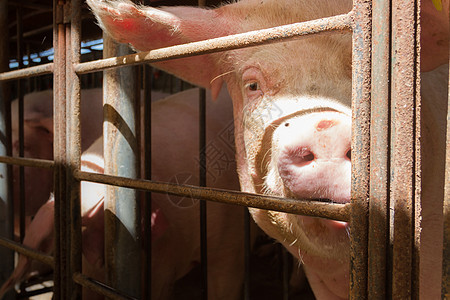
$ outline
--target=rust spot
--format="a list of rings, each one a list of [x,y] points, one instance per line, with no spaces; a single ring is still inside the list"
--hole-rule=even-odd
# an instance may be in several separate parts
[[[339,122],[332,120],[322,120],[316,125],[316,129],[317,131],[321,131],[332,127],[336,125]]]

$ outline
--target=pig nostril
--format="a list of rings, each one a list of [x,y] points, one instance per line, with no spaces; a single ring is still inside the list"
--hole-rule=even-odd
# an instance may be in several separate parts
[[[303,166],[306,165],[315,160],[315,156],[314,155],[311,151],[306,148],[301,148],[291,152],[289,156],[290,156],[291,162],[295,165],[299,166]]]
[[[351,149],[347,151],[346,156],[350,161],[351,159]]]
[[[308,154],[304,156],[303,155],[303,160],[306,162],[313,161],[314,159],[314,155],[311,153]]]

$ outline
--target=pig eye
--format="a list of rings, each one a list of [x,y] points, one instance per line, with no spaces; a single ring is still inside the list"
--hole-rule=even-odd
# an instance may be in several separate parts
[[[247,86],[250,91],[256,91],[260,89],[258,82],[252,82],[247,85]]]
[[[263,94],[261,87],[258,81],[251,81],[245,85],[246,93],[249,100],[254,100],[262,96]]]

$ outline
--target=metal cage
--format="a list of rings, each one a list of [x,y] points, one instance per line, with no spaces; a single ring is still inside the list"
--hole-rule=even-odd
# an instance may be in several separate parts
[[[12,241],[12,212],[1,215],[0,224],[4,233],[0,239],[2,269],[11,272],[13,258],[11,249],[52,266],[54,270],[54,299],[81,299],[81,287],[88,287],[112,299],[148,298],[149,292],[141,287],[141,273],[133,271],[142,264],[139,260],[122,263],[116,261],[110,265],[114,288],[87,278],[81,271],[81,226],[79,197],[81,180],[100,183],[115,187],[124,187],[146,191],[194,197],[198,199],[328,218],[351,222],[351,274],[350,299],[418,298],[418,253],[414,243],[419,240],[420,185],[421,175],[419,135],[420,129],[420,77],[417,48],[419,44],[418,17],[420,1],[354,0],[353,10],[348,14],[220,38],[134,54],[116,52],[114,47],[106,46],[112,57],[81,63],[80,56],[81,0],[55,0],[53,6],[53,46],[55,50],[54,62],[8,72],[4,67],[0,77],[1,83],[47,74],[53,74],[54,86],[54,161],[11,156],[7,141],[10,116],[5,100],[0,107],[0,174],[2,178],[0,196],[5,208],[12,206],[10,187],[5,179],[11,177],[11,165],[53,169],[54,175],[56,248],[53,257],[26,248]],[[131,179],[138,177],[139,159],[130,154],[105,153],[105,165],[112,160],[121,160],[131,167],[126,174],[107,175],[80,171],[80,75],[105,70],[105,77],[111,76],[122,77],[117,72],[129,72],[127,78],[133,74],[134,70],[118,71],[118,67],[126,67],[188,56],[234,49],[299,38],[305,35],[352,29],[353,41],[352,202],[347,204],[337,204],[287,199],[207,188],[186,186],[146,179]],[[449,128],[447,123],[447,149],[444,212],[444,252],[442,288],[442,298],[449,296],[449,221],[449,169]],[[117,211],[115,217],[136,227],[140,226],[139,205],[133,190],[128,190],[126,211]],[[109,247],[114,247],[116,255],[126,252],[139,253],[139,243],[123,245],[110,239]],[[124,88],[134,88],[123,83],[108,86],[109,93],[121,94]],[[134,107],[119,112],[129,123],[135,120]],[[5,24],[7,0],[0,2],[0,24]],[[204,131],[198,148],[205,149]],[[148,279],[152,275],[147,271],[142,275]],[[200,177],[204,178],[206,171],[202,168]],[[390,252],[390,236],[394,237]],[[246,290],[245,299],[252,298]],[[203,289],[208,289],[205,279]],[[205,152],[199,156],[205,160]],[[206,211],[202,205],[203,218]]]

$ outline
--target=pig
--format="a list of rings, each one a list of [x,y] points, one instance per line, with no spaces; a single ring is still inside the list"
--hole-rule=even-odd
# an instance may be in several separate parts
[[[155,63],[157,67],[193,83],[211,89],[214,96],[225,82],[233,102],[237,169],[242,191],[300,199],[324,199],[337,203],[348,203],[350,199],[351,165],[351,50],[352,40],[350,31],[336,34],[319,35],[293,41],[196,56]],[[165,7],[158,9],[135,5],[126,0],[116,1],[86,0],[102,29],[118,42],[131,44],[136,50],[144,51],[250,31],[347,13],[352,9],[352,2],[348,0],[321,1],[269,0],[246,0],[211,9],[187,7]],[[349,292],[349,240],[347,223],[279,212],[249,208],[254,220],[266,233],[280,242],[302,263],[308,280],[317,299],[346,299]],[[422,107],[424,112],[422,140],[425,149],[422,156],[423,176],[422,237],[420,267],[420,293],[423,299],[439,299],[441,266],[443,161],[445,147],[445,137],[439,128],[445,128],[445,76],[436,75],[438,79],[433,84],[438,87],[429,97],[424,86]],[[448,59],[448,2],[444,2],[444,9],[440,12],[433,8],[431,1],[422,1],[424,12],[422,23],[421,67],[423,71],[431,71]],[[424,78],[423,85],[428,84]]]
[[[169,299],[175,281],[187,274],[200,261],[199,200],[154,193],[152,197],[152,275],[152,299]],[[152,180],[190,184],[198,184],[198,151],[197,143],[191,143],[198,138],[198,89],[191,89],[152,103]],[[244,271],[244,234],[243,230],[245,209],[241,207],[217,203],[207,203],[208,281],[208,299],[239,299],[242,291]],[[216,102],[207,101],[207,182],[209,187],[238,190],[239,186],[234,159],[233,139],[229,140],[229,133],[233,131],[232,106],[227,93],[224,89]],[[81,192],[83,235],[83,271],[98,280],[104,281],[103,211],[104,185],[82,182]],[[50,199],[39,211],[29,228],[29,232],[44,232],[45,235],[26,236],[25,241],[28,246],[41,245],[43,241],[54,238],[51,230],[53,219],[49,213],[45,221],[38,216],[53,209],[53,203]],[[82,169],[103,174],[103,141],[100,137],[82,156]],[[26,274],[26,270],[16,270],[11,279],[4,285],[0,291],[4,291]],[[94,299],[99,296],[84,290],[85,299]],[[26,258],[21,256],[19,266],[24,267]],[[220,155],[212,155],[212,149]]]
[[[53,156],[53,93],[52,89],[28,94],[24,98],[24,157],[52,160]],[[103,115],[102,90],[98,88],[94,89],[81,90],[81,146],[83,152],[102,134],[102,119]],[[25,215],[29,224],[30,219],[47,200],[53,187],[53,182],[52,171],[38,168],[26,167],[24,172],[25,182]],[[18,155],[19,151],[18,104],[18,99],[12,101],[11,109],[12,115],[12,135],[13,155]],[[18,167],[14,165],[14,178],[15,221],[19,222],[19,176]],[[169,95],[155,90],[152,94],[152,100],[159,100]],[[19,228],[17,223],[15,229]]]

